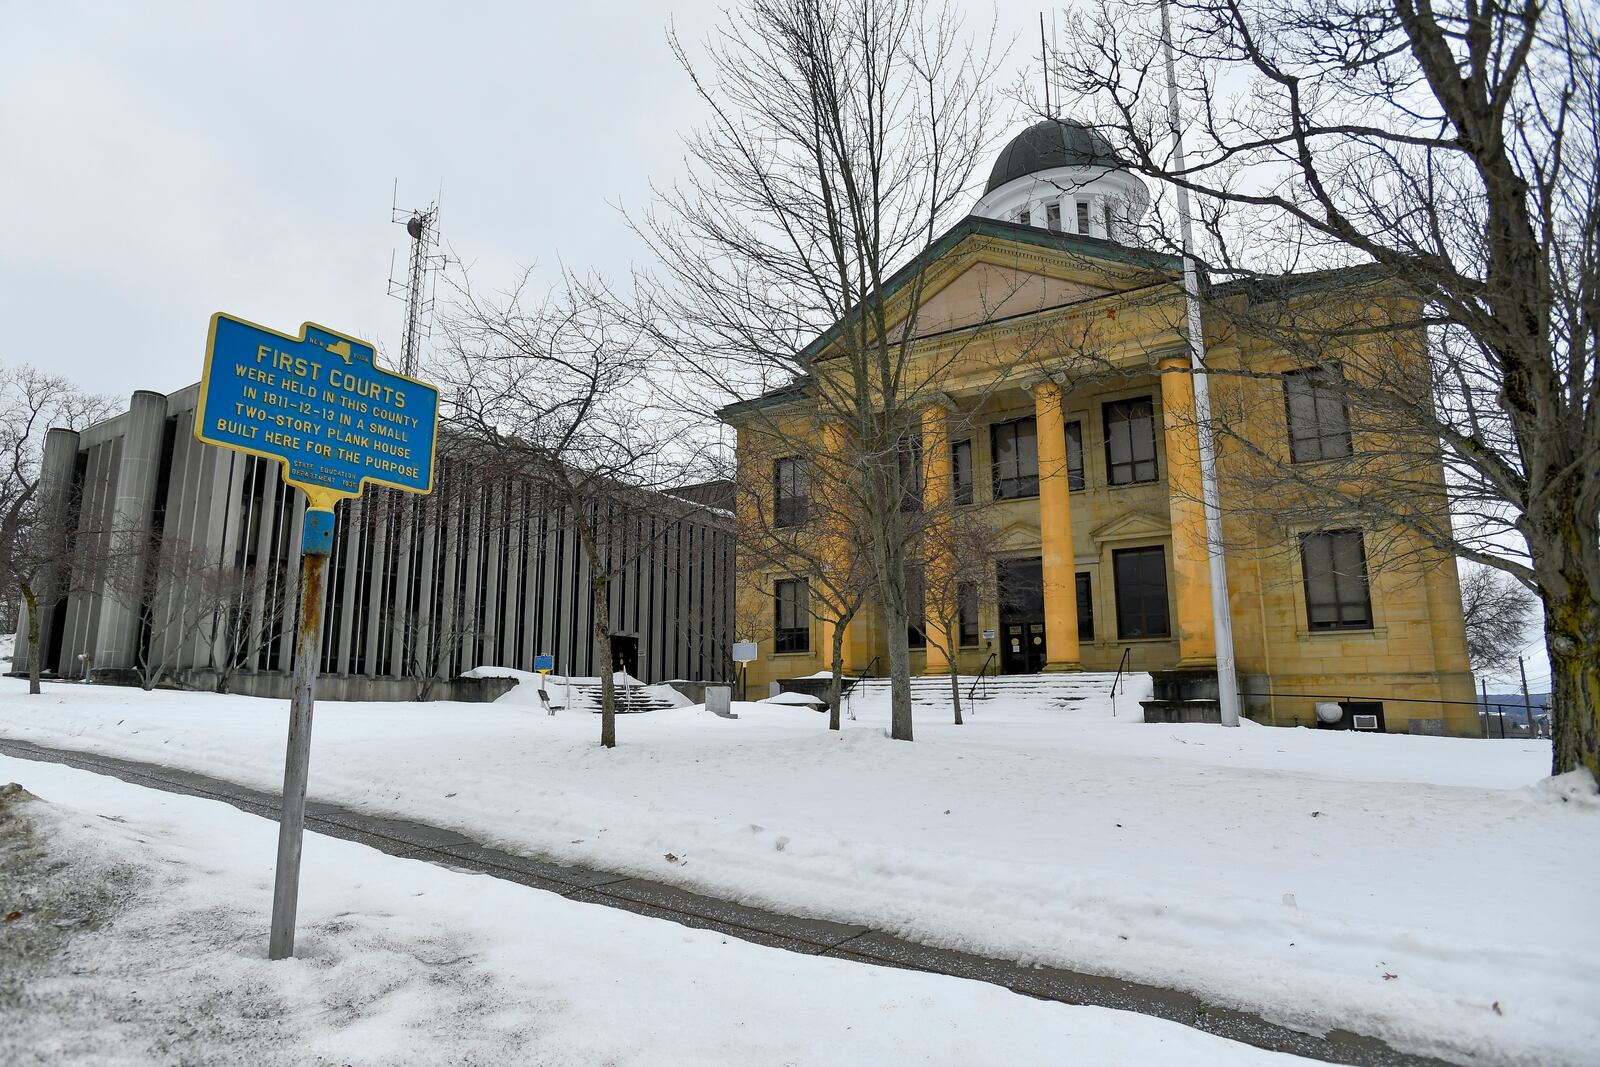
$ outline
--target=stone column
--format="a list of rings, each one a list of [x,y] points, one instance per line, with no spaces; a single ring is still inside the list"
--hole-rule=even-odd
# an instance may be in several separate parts
[[[1073,671],[1082,669],[1077,624],[1075,567],[1062,393],[1060,385],[1046,381],[1035,387],[1037,449],[1038,453],[1041,554],[1047,649],[1046,671]]]
[[[1175,587],[1177,636],[1179,641],[1179,667],[1216,667],[1216,655],[1208,552],[1201,492],[1202,488],[1192,376],[1188,373],[1188,355],[1176,352],[1160,361],[1164,432],[1172,548],[1171,568]]]
[[[125,425],[110,511],[109,542],[113,553],[139,553],[150,538],[167,404],[165,395],[141,390],[132,395]],[[138,632],[137,605],[119,603],[110,597],[102,600],[97,636],[93,650],[95,668],[126,668],[134,665]],[[157,628],[164,622],[165,610],[158,605],[155,621]],[[159,632],[151,634],[152,643],[164,639]]]
[[[957,605],[942,603],[943,599],[954,596],[950,578],[955,569],[948,537],[951,467],[947,412],[943,406],[936,404],[925,409],[922,415],[923,504],[928,520],[925,554],[926,566],[925,573],[933,579],[925,584],[927,609],[926,675],[942,675],[957,670],[944,647],[954,648],[957,635],[948,631],[947,618],[954,614]]]

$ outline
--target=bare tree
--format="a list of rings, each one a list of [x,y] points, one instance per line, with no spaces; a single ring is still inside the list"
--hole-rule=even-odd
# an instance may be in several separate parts
[[[0,365],[0,578],[18,590],[27,608],[30,694],[40,693],[41,652],[39,622],[41,596],[55,595],[65,578],[61,568],[64,546],[70,544],[70,486],[63,484],[47,499],[39,499],[44,440],[48,428],[78,429],[108,414],[111,406],[107,399],[84,392],[65,379],[26,365]]]
[[[415,701],[430,701],[438,682],[444,679],[456,650],[480,634],[475,620],[446,606],[444,611],[427,613],[415,605],[397,621],[405,657],[405,674],[413,683]]]
[[[1127,165],[1170,190],[1185,187],[1199,202],[1208,315],[1240,345],[1262,338],[1329,382],[1345,382],[1355,447],[1314,464],[1266,447],[1218,418],[1219,441],[1277,480],[1307,522],[1397,531],[1390,545],[1403,555],[1449,554],[1508,573],[1541,599],[1553,681],[1556,774],[1582,766],[1600,776],[1600,329],[1600,57],[1594,8],[1559,0],[1511,5],[1294,1],[1260,10],[1220,0],[1173,3],[1178,71],[1190,113],[1182,167],[1171,154],[1158,11],[1130,0],[1102,0],[1070,22],[1076,31],[1052,64]],[[1148,219],[1147,241],[1172,233],[1170,199]],[[1212,366],[1210,372],[1282,382],[1285,376]]]
[[[116,546],[104,552],[101,559],[91,558],[96,549],[85,548],[74,561],[73,574],[89,591],[126,610],[133,620],[132,657],[142,688],[155,689],[185,658],[196,659],[201,642],[208,640],[215,621],[225,610],[237,591],[237,575],[221,570],[206,550],[177,538],[112,537],[106,541]],[[100,539],[90,538],[85,542],[100,543]]]
[[[1462,572],[1460,583],[1469,658],[1475,671],[1498,673],[1507,670],[1516,660],[1524,645],[1536,599],[1524,586],[1505,573],[1488,567],[1470,566]]]
[[[458,306],[445,325],[447,357],[437,374],[457,451],[487,472],[527,479],[540,487],[546,500],[576,532],[587,563],[593,597],[593,646],[601,683],[601,745],[614,748],[616,712],[609,586],[651,544],[651,538],[640,533],[639,513],[662,506],[650,494],[692,481],[696,452],[682,416],[656,406],[654,380],[661,369],[646,339],[608,316],[602,304],[573,282],[540,298],[527,295],[527,278],[500,300],[481,299],[463,282]],[[687,502],[664,517],[675,521],[694,510]],[[656,523],[657,537],[672,527],[673,521]]]
[[[215,693],[229,693],[234,675],[253,666],[262,652],[283,638],[294,626],[299,600],[298,579],[291,577],[286,566],[280,565],[276,576],[251,567],[240,569],[220,567],[204,589],[211,608],[211,617],[203,622],[204,637],[211,650]]]
[[[660,343],[679,356],[693,390],[722,404],[787,389],[809,414],[775,410],[759,429],[812,461],[813,491],[849,505],[864,540],[876,600],[889,635],[893,738],[912,739],[905,562],[920,519],[901,510],[906,474],[900,461],[904,441],[919,430],[922,410],[936,400],[942,372],[963,356],[953,350],[933,357],[916,347],[927,263],[905,269],[965,207],[967,192],[993,132],[993,107],[985,90],[995,63],[991,38],[974,40],[954,10],[913,0],[758,0],[736,13],[706,41],[702,62],[674,36],[671,43],[710,113],[709,124],[690,140],[691,172],[637,228],[661,262],[661,276],[641,282],[646,313]],[[828,477],[829,458],[846,477]]]
[[[829,490],[841,480],[844,473],[828,469],[835,457],[807,455],[819,451],[810,447],[797,453],[798,443],[787,436],[747,431],[738,463],[760,472],[755,478],[728,471],[736,486],[735,531],[743,571],[761,570],[806,582],[803,610],[810,620],[820,622],[826,635],[830,674],[829,729],[839,730],[843,694],[844,651],[848,628],[873,588],[867,551],[849,495]],[[745,591],[760,598],[757,604],[745,604],[740,630],[747,638],[774,631],[775,588],[752,582]]]
[[[920,571],[926,606],[926,643],[941,652],[950,666],[951,699],[955,726],[963,724],[961,681],[957,666],[961,649],[961,624],[963,613],[976,619],[983,610],[997,608],[995,577],[1000,545],[999,530],[982,509],[948,505],[934,514],[920,540]]]

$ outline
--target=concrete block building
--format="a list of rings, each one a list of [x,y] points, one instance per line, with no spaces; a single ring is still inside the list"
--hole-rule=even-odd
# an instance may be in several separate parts
[[[177,676],[202,685],[224,657],[233,657],[237,691],[275,692],[290,671],[305,498],[283,482],[275,462],[199,443],[192,434],[199,385],[170,394],[135,392],[127,411],[77,432],[53,428],[47,436],[40,494],[66,516],[58,532],[62,569],[47,586],[40,610],[42,671],[70,679],[94,672],[126,672],[141,656],[168,663]],[[536,655],[553,654],[558,674],[598,674],[591,634],[594,595],[588,563],[574,530],[531,482],[488,476],[451,454],[447,433],[441,437],[433,495],[418,498],[378,488],[339,506],[325,593],[320,667],[325,695],[350,699],[408,697],[421,674],[448,679],[481,664],[532,670]],[[638,507],[612,517],[605,528],[626,531],[631,550],[608,586],[616,667],[647,681],[725,678],[732,635],[732,521],[715,492],[701,486],[687,495],[638,494]],[[116,588],[105,561],[137,545],[181,550],[182,574],[169,583],[147,582]],[[215,574],[240,577],[233,629],[225,639],[215,625],[189,626],[188,608]],[[26,671],[31,651],[19,646],[15,670]],[[149,557],[176,567],[177,553]]]

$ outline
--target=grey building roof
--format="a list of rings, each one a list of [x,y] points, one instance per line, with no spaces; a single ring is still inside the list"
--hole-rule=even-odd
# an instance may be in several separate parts
[[[1010,141],[997,157],[985,190],[986,194],[1020,177],[1060,167],[1124,167],[1109,143],[1098,131],[1067,120],[1047,119],[1030,126]]]

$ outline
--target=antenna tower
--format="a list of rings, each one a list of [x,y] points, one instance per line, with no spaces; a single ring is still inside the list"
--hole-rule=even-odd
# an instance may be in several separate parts
[[[411,241],[408,267],[404,278],[396,276],[393,253],[388,288],[389,295],[403,301],[407,307],[399,370],[403,374],[414,378],[419,368],[421,344],[430,334],[437,275],[447,262],[447,255],[438,251],[440,196],[423,209],[401,209],[397,206],[397,181],[391,211],[391,222],[405,227]]]

